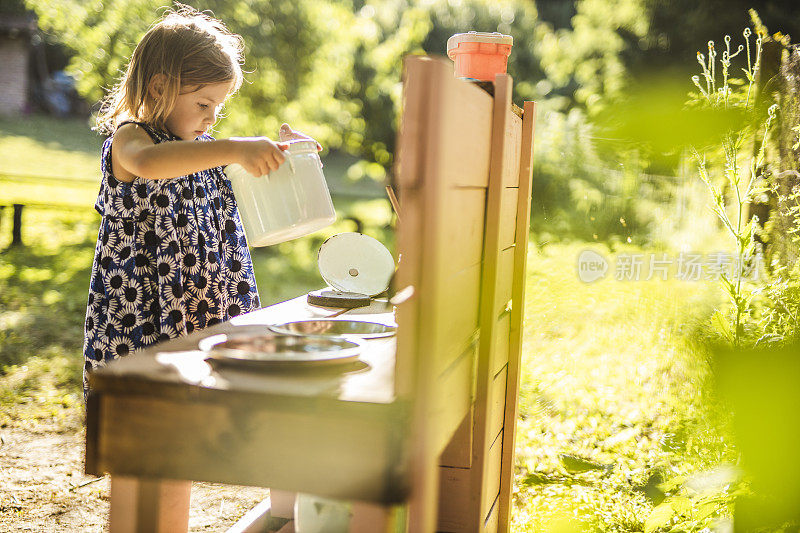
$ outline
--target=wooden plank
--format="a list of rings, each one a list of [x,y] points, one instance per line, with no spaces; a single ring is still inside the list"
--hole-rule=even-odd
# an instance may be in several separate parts
[[[487,459],[485,481],[485,489],[481,503],[481,514],[484,524],[488,518],[500,491],[501,475],[502,443],[503,437],[502,431],[496,438],[489,449]]]
[[[466,187],[487,187],[489,179],[492,115],[492,98],[483,91],[464,81],[451,78],[441,81],[443,86],[437,87],[438,92],[447,96],[437,101],[439,108],[438,116],[443,117],[436,132],[437,137],[435,141],[437,148],[435,173],[436,179],[445,184]]]
[[[439,284],[446,287],[448,284],[447,277],[466,268],[480,263],[482,259],[484,231],[484,221],[486,201],[486,189],[480,188],[455,188],[445,190],[441,213],[431,215],[440,217],[441,230],[443,238],[440,247],[435,251],[441,258],[440,263],[443,269],[440,274],[443,278]]]
[[[432,303],[432,312],[427,315],[425,320],[435,327],[430,340],[430,350],[426,352],[427,361],[435,375],[441,374],[458,357],[471,342],[478,328],[480,292],[481,264],[476,264],[451,276],[450,279],[441,279],[438,287],[431,291],[436,293],[436,297]]]
[[[494,441],[502,429],[504,420],[505,410],[506,391],[507,367],[504,367],[499,374],[494,377],[490,385],[489,396],[490,398],[488,419],[490,440]]]
[[[403,444],[399,427],[389,420],[398,416],[389,413],[370,415],[343,409],[336,413],[326,409],[319,415],[320,403],[305,399],[306,412],[270,408],[270,399],[244,401],[237,405],[187,400],[183,402],[137,396],[105,395],[101,398],[100,433],[97,462],[98,470],[116,475],[134,475],[272,487],[293,491],[304,491],[334,498],[389,502],[401,501],[405,497],[402,471],[398,471]]]
[[[507,187],[502,190],[501,207],[500,232],[499,245],[502,250],[514,245],[516,238],[516,225],[518,197],[518,188],[514,187]]]
[[[525,102],[524,107],[522,145],[520,160],[519,200],[517,214],[517,244],[515,254],[515,273],[512,291],[514,303],[512,310],[507,394],[505,418],[508,422],[504,428],[503,450],[501,468],[501,486],[498,510],[499,531],[505,533],[510,529],[510,514],[514,467],[515,446],[522,344],[522,331],[524,312],[525,277],[527,260],[527,248],[530,218],[535,120],[536,106],[534,102]]]
[[[507,365],[509,356],[510,330],[510,312],[503,312],[498,319],[498,324],[496,328],[495,343],[492,350],[490,367],[492,372],[495,376]]]
[[[473,410],[471,407],[459,425],[450,441],[444,449],[440,458],[440,466],[466,468],[471,467],[472,441],[472,428]]]
[[[435,173],[433,160],[439,148],[436,142],[440,119],[438,108],[442,97],[435,88],[437,82],[444,78],[439,71],[442,67],[429,58],[412,57],[405,60],[408,102],[402,121],[411,120],[419,124],[416,139],[411,139],[404,133],[398,141],[401,150],[409,146],[416,151],[416,164],[412,170],[401,165],[398,178],[401,194],[400,199],[404,214],[404,222],[398,226],[398,249],[403,258],[398,274],[401,286],[414,285],[417,289],[414,299],[401,306],[398,315],[399,330],[397,363],[399,391],[412,402],[410,433],[410,447],[408,454],[410,480],[414,489],[409,503],[408,528],[413,531],[430,531],[435,527],[438,489],[437,457],[432,455],[435,427],[426,416],[426,408],[431,405],[436,376],[430,370],[430,363],[421,357],[430,353],[430,345],[435,334],[435,325],[425,319],[435,301],[434,286],[439,266],[434,251],[439,243],[438,222],[431,214],[438,213],[441,184],[432,179]],[[406,224],[410,217],[412,224]]]
[[[498,75],[495,79],[490,176],[488,189],[483,271],[481,283],[480,340],[477,374],[474,433],[472,501],[479,503],[471,509],[470,523],[480,525],[487,515],[488,507],[483,508],[493,483],[488,444],[491,430],[488,417],[490,384],[494,376],[491,371],[491,351],[495,344],[496,327],[500,308],[497,303],[500,299],[498,272],[500,264],[500,226],[504,168],[507,160],[506,131],[509,126],[509,110],[511,106],[512,79],[507,75]]]
[[[442,256],[443,245],[453,237],[446,232],[441,216],[445,209],[446,190],[452,186],[477,187],[485,185],[488,168],[488,142],[475,142],[488,139],[493,112],[491,98],[478,88],[454,79],[450,62],[428,58],[409,58],[405,61],[407,82],[419,76],[419,90],[409,90],[406,115],[417,124],[417,140],[399,139],[400,148],[418,150],[412,172],[403,162],[398,179],[405,222],[407,198],[411,197],[411,215],[420,221],[410,226],[400,225],[398,231],[398,247],[404,262],[410,258],[411,269],[397,278],[403,284],[413,284],[417,289],[415,297],[397,316],[401,331],[409,323],[412,334],[398,336],[398,385],[412,402],[409,460],[413,490],[409,507],[409,531],[432,531],[436,525],[436,506],[439,479],[438,464],[439,455],[469,408],[473,367],[472,358],[460,357],[451,362],[457,351],[440,356],[441,339],[452,330],[460,333],[450,339],[456,347],[471,320],[468,309],[464,321],[446,321],[439,313],[453,297],[458,281],[451,278],[444,283],[441,274],[450,258]],[[469,267],[461,271],[469,279]],[[455,401],[442,394],[455,394]],[[410,192],[415,189],[421,191],[417,196]],[[400,136],[407,136],[407,128]],[[453,383],[442,386],[449,379]]]
[[[460,533],[469,529],[467,519],[469,515],[470,480],[471,472],[469,468],[445,467],[440,467],[440,482],[439,499],[440,505],[436,532],[455,533]]]
[[[517,187],[519,183],[519,174],[520,162],[519,155],[521,147],[522,137],[522,119],[509,108],[505,133],[505,145],[507,149],[504,154],[505,158],[503,169],[503,187]]]
[[[238,520],[234,525],[227,529],[225,533],[260,533],[266,531],[277,531],[287,524],[288,520],[285,518],[280,518],[275,516],[272,511],[272,490],[270,496],[261,501]]]
[[[434,435],[431,445],[436,456],[437,464],[441,453],[451,439],[458,427],[472,407],[474,374],[475,370],[477,351],[477,342],[466,349],[460,357],[436,380],[435,389],[432,394],[432,400],[430,405],[426,406],[427,416],[436,422],[435,428],[431,431]]]
[[[131,477],[111,476],[109,533],[180,533],[188,531],[191,485],[190,481],[155,479],[146,479]]]
[[[483,532],[488,533],[494,533],[498,531],[499,527],[499,494],[494,503],[484,524]]]
[[[508,303],[512,298],[512,290],[514,278],[517,274],[515,267],[515,257],[516,247],[504,249],[500,254],[497,270],[497,287],[495,297],[495,308],[497,312],[496,316],[502,313],[505,309]]]

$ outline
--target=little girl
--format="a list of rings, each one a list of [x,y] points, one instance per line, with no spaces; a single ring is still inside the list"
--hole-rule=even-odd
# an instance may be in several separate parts
[[[184,335],[260,307],[252,263],[231,187],[221,167],[236,161],[256,177],[274,170],[284,161],[283,146],[263,137],[215,140],[207,134],[225,100],[238,90],[242,82],[242,37],[229,32],[222,23],[185,6],[176,12],[169,12],[146,33],[132,55],[125,76],[106,101],[98,119],[98,129],[110,135],[101,149],[102,182],[95,208],[102,216],[92,271],[85,327],[84,354],[85,358],[84,391],[88,390],[86,374],[96,367],[154,343]],[[305,137],[283,124],[280,139]]]

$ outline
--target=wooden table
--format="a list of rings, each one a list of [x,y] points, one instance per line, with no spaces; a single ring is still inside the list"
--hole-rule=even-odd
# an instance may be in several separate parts
[[[357,363],[259,372],[209,366],[197,343],[210,335],[253,329],[262,330],[263,325],[326,316],[333,311],[308,306],[304,296],[255,311],[185,337],[172,340],[114,362],[90,375],[91,392],[87,409],[86,473],[154,480],[195,480],[267,487],[360,501],[401,502],[408,496],[402,457],[406,437],[400,428],[408,415],[407,405],[394,397],[395,338],[367,340]],[[341,317],[395,325],[393,309],[384,302],[376,302],[368,308],[350,310]]]

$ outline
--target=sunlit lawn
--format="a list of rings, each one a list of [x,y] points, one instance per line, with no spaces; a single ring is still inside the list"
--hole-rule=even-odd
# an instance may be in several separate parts
[[[599,531],[642,531],[653,506],[663,498],[658,483],[701,471],[730,459],[731,452],[712,427],[713,402],[704,389],[709,373],[703,350],[691,340],[719,302],[719,289],[713,282],[653,281],[615,281],[613,269],[603,280],[588,284],[579,281],[576,271],[577,256],[587,245],[576,243],[531,247],[526,298],[524,352],[517,445],[518,452],[513,523],[515,531],[563,531],[586,527]],[[28,246],[0,254],[0,426],[48,423],[69,431],[81,425],[80,385],[82,329],[89,276],[99,217],[89,209],[26,209],[23,239]],[[316,250],[327,235],[356,229],[349,217],[359,218],[367,232],[392,246],[389,205],[383,200],[349,200],[335,199],[341,220],[334,226],[311,237],[254,252],[257,280],[264,304],[290,298],[323,285],[316,268]],[[0,159],[38,161],[42,164],[1,169],[40,175],[56,169],[84,178],[95,175],[97,141],[78,123],[64,131],[82,131],[83,141],[58,141],[60,129],[50,136],[46,123],[34,122],[29,138],[19,124],[0,121]],[[0,251],[10,243],[10,213],[7,208],[0,221]],[[712,513],[685,530],[698,531],[717,515]],[[593,245],[613,265],[614,256],[604,246]],[[74,162],[58,167],[61,160]]]
[[[524,353],[517,446],[517,481],[514,523],[517,531],[558,531],[571,518],[573,531],[580,526],[595,531],[645,531],[644,523],[655,504],[663,501],[660,484],[671,479],[680,488],[680,478],[735,460],[731,449],[715,429],[718,419],[708,389],[709,368],[703,349],[694,341],[720,299],[720,289],[713,281],[680,281],[676,279],[643,281],[617,281],[613,270],[616,256],[600,245],[591,247],[606,257],[612,268],[604,279],[589,284],[579,281],[576,264],[579,253],[590,246],[577,244],[531,250],[526,298]],[[727,511],[719,502],[703,509],[709,513],[698,521],[700,498],[689,498],[685,531],[698,531]],[[615,253],[640,251],[628,248]]]

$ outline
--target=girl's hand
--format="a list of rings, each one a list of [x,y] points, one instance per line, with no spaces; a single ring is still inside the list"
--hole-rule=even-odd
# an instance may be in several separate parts
[[[322,151],[322,146],[311,137],[300,132],[294,130],[290,127],[288,123],[283,123],[279,131],[279,137],[281,141],[285,141],[298,139],[313,140],[316,142],[318,151]]]
[[[266,137],[242,137],[230,139],[234,144],[236,155],[236,162],[240,164],[251,174],[255,176],[263,176],[277,169],[285,160],[284,150],[288,149],[288,145],[281,143],[276,143]]]

